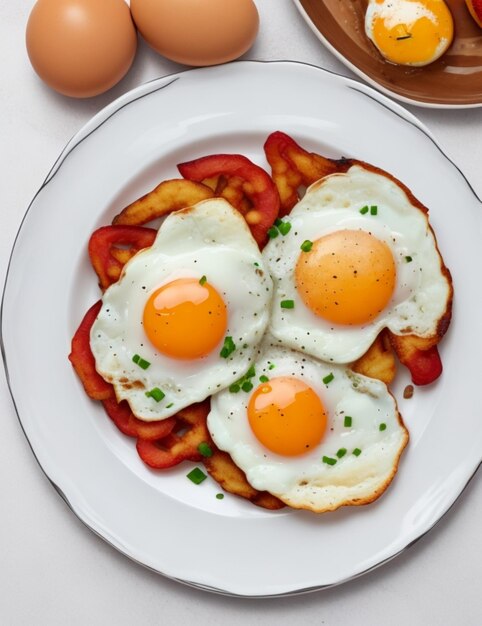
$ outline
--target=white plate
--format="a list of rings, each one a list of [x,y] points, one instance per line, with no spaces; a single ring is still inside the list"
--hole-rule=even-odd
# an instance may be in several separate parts
[[[482,458],[482,423],[477,415],[481,348],[479,274],[482,215],[477,198],[458,169],[446,157],[425,128],[412,115],[368,87],[307,65],[292,63],[244,62],[190,71],[150,82],[121,97],[95,116],[66,146],[29,208],[14,245],[2,303],[2,342],[11,391],[23,428],[41,467],[78,517],[121,552],[152,569],[197,587],[246,596],[268,596],[316,589],[346,581],[390,559],[430,529],[450,507],[474,473]],[[431,217],[446,261],[454,276],[456,293],[455,320],[441,348],[445,370],[441,379],[429,389],[416,389],[413,399],[399,402],[412,438],[396,479],[386,494],[372,506],[346,509],[322,516],[292,511],[267,512],[231,495],[217,501],[218,486],[209,479],[198,487],[185,478],[190,463],[163,473],[149,470],[137,456],[133,442],[115,429],[97,404],[87,399],[67,359],[71,336],[88,306],[100,297],[85,248],[91,231],[109,222],[119,209],[164,179],[176,175],[175,163],[214,152],[239,152],[266,166],[261,146],[270,132],[279,129],[288,132],[304,146],[332,157],[351,156],[381,166],[405,182],[431,210]],[[400,375],[395,392],[399,399],[408,380],[405,373]]]

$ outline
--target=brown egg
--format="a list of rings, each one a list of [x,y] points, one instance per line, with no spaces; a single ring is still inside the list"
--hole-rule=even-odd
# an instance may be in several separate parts
[[[215,65],[235,59],[247,51],[253,43],[258,32],[259,18],[255,3],[251,0],[131,0],[131,12],[138,29],[151,47],[164,56],[180,63],[196,66]]]
[[[29,17],[26,33],[26,41],[28,54],[33,67],[39,76],[52,88],[65,95],[81,98],[97,95],[107,90],[118,82],[126,73],[130,67],[135,55],[137,44],[137,35],[127,4],[122,0],[38,0]]]

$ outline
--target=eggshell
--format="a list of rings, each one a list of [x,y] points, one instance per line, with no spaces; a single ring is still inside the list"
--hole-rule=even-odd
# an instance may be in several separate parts
[[[202,66],[219,64],[235,59],[247,51],[253,43],[258,32],[259,20],[257,8],[252,0],[131,0],[131,12],[138,29],[151,47],[161,54],[170,59],[187,65]]]
[[[137,35],[127,4],[122,0],[38,0],[31,13],[27,24],[26,39],[27,51],[34,70],[51,87],[61,93],[69,96],[83,98],[100,94],[115,85],[129,70],[135,55],[137,44]]]

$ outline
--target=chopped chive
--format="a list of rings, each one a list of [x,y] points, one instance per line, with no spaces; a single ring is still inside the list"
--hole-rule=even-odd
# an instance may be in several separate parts
[[[283,236],[284,236],[288,234],[292,227],[291,223],[287,222],[282,222],[278,225],[279,231]]]
[[[145,392],[145,395],[153,399],[157,402],[159,402],[165,397],[165,393],[160,389],[157,386],[149,391]]]
[[[220,500],[224,499],[224,494],[222,493],[217,493],[216,495],[216,499]]]
[[[282,219],[278,218],[277,218],[274,223],[275,226],[278,227],[283,223]]]
[[[193,482],[193,483],[198,485],[204,481],[207,477],[207,476],[200,468],[196,467],[187,474],[187,478]]]
[[[332,373],[330,373],[322,379],[324,384],[326,385],[333,381],[334,379],[334,374]]]
[[[272,239],[278,237],[279,233],[278,229],[276,226],[272,226],[268,231],[267,233],[269,238]]]
[[[294,300],[284,300],[280,302],[280,307],[284,309],[294,309],[294,305],[295,306]]]
[[[366,205],[359,210],[359,211],[361,214],[365,214],[368,213],[369,209],[370,208]]]
[[[351,427],[352,425],[352,417],[347,415],[346,415],[344,419],[344,427]]]
[[[341,448],[336,452],[336,456],[339,458],[342,458],[347,453],[347,449],[345,448]]]
[[[411,260],[413,260],[411,256],[405,256],[405,262],[409,263],[413,261]]]
[[[245,375],[245,378],[250,378],[254,377],[256,373],[254,364],[253,366],[252,364]]]
[[[271,370],[275,368],[276,367],[274,363],[268,361],[269,366],[268,369]]]
[[[313,242],[309,240],[306,240],[301,244],[300,249],[304,252],[308,252],[312,249],[313,245]]]
[[[372,205],[370,208],[370,214],[373,215],[377,215],[378,209],[379,208],[375,205]]]
[[[204,274],[199,280],[199,284],[202,285],[206,284],[207,278]]]
[[[265,375],[263,375],[259,377],[260,382],[265,383],[269,381],[269,378]]]
[[[254,266],[259,267],[259,263],[258,262],[254,262]]]
[[[213,451],[209,444],[206,442],[202,442],[198,445],[197,449],[202,456],[205,457],[210,457],[213,455]]]
[[[165,408],[168,409],[172,407],[173,405],[174,407],[174,403],[172,402],[168,404],[168,406],[167,404]]]
[[[150,362],[147,361],[141,357],[137,354],[136,354],[132,357],[132,361],[140,367],[145,370],[150,366]]]
[[[361,449],[357,448],[355,448],[352,453],[354,453],[352,454],[358,457],[361,453],[362,452]]]
[[[253,388],[253,384],[249,381],[245,381],[244,383],[243,381],[242,387],[241,387],[243,391],[248,392],[252,390]]]
[[[240,385],[236,383],[234,383],[229,386],[229,391],[232,393],[238,393],[240,390]]]
[[[228,358],[236,349],[236,347],[233,340],[231,336],[226,336],[224,340],[224,343],[222,348],[220,352],[220,356],[223,358]]]
[[[387,427],[386,423],[381,423],[379,426],[379,430],[381,431],[385,431]]]
[[[336,464],[337,462],[337,460],[333,458],[327,456],[323,456],[322,460],[325,463],[332,466]]]

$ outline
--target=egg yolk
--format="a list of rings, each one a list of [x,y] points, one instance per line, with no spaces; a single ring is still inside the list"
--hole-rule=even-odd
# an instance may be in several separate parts
[[[144,332],[160,353],[178,359],[194,359],[206,356],[216,348],[225,335],[227,324],[227,308],[221,296],[213,286],[196,278],[181,278],[165,284],[151,294],[144,308],[143,319]]]
[[[302,381],[291,377],[275,377],[268,382],[261,384],[253,393],[248,404],[248,418],[252,431],[260,442],[271,451],[284,456],[293,456],[302,454],[311,450],[321,441],[326,429],[327,416],[323,405],[320,399],[313,389]]]
[[[394,2],[386,2],[386,0],[375,0],[376,4],[381,6],[374,11],[371,29],[371,38],[384,57],[395,64],[424,65],[437,59],[446,49],[453,39],[453,21],[450,11],[443,0],[405,0]]]
[[[395,287],[396,277],[396,266],[391,250],[387,245],[366,231],[340,230],[322,237],[314,242],[309,252],[302,252],[299,256],[295,271],[296,288],[305,305],[319,317],[338,324],[349,325],[363,324],[369,322],[379,315],[390,301]]]

